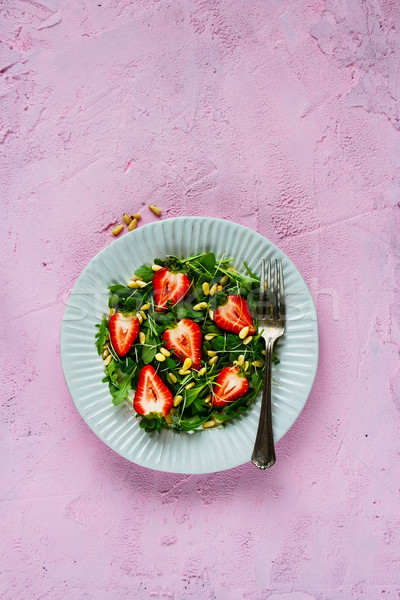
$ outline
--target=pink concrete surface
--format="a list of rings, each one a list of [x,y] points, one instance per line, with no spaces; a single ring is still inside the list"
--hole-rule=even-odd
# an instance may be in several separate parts
[[[400,598],[399,273],[400,131],[400,4],[394,0],[250,0],[133,0],[13,0],[1,6],[0,123],[2,196],[2,272],[1,529],[0,594],[1,600],[144,600],[150,598],[173,600],[394,600]],[[161,206],[164,218],[182,215],[206,215],[227,218],[257,230],[281,247],[298,266],[315,296],[320,324],[320,363],[314,388],[302,415],[277,446],[278,463],[269,472],[259,472],[250,463],[229,471],[203,476],[165,474],[134,466],[103,445],[80,419],[65,384],[60,363],[59,336],[64,304],[83,266],[112,240],[111,229],[125,211],[142,211],[144,224],[156,219],[147,208],[149,202]]]

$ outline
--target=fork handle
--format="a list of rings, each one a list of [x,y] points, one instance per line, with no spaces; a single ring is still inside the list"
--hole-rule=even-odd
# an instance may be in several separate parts
[[[274,342],[271,340],[266,340],[265,376],[264,381],[260,417],[256,439],[251,460],[255,466],[261,469],[269,468],[276,462],[276,458],[274,446],[272,422],[271,391],[271,381],[272,359]]]

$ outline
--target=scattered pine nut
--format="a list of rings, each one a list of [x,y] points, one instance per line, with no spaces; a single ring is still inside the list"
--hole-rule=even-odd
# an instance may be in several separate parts
[[[213,357],[216,356],[217,353],[215,351],[211,350],[209,350],[208,352],[207,350],[207,354],[209,357]]]
[[[164,356],[169,357],[171,354],[168,349],[167,349],[163,347],[162,348],[161,346],[160,351]]]
[[[131,223],[132,219],[128,214],[124,213],[123,218],[124,221],[126,225],[129,225]]]
[[[128,226],[128,230],[130,231],[134,230],[137,226],[137,219],[133,219]]]
[[[244,339],[242,343],[245,345],[249,344],[252,341],[253,337],[254,336],[250,335],[248,336]]]
[[[202,285],[202,290],[205,296],[208,296],[210,292],[210,287],[208,282],[204,282]]]
[[[191,368],[192,364],[192,360],[190,358],[186,358],[183,364],[183,370],[189,370]]]
[[[201,302],[193,306],[193,310],[199,311],[204,309],[208,307],[207,302]]]
[[[156,272],[157,271],[163,268],[161,265],[153,264],[152,266],[152,270]]]
[[[160,352],[155,355],[155,359],[159,362],[162,362],[166,360],[166,357]]]
[[[188,383],[185,387],[185,390],[189,390],[193,388],[195,386],[195,382],[191,381],[193,382]]]
[[[239,333],[239,337],[240,339],[244,339],[248,336],[249,330],[249,326],[244,326]]]
[[[110,363],[112,359],[112,355],[110,353],[104,360],[104,362],[103,360],[105,366],[108,366]]]
[[[212,333],[210,334],[206,334],[204,339],[208,341],[212,340],[213,338],[217,336],[217,334],[216,333]]]
[[[142,288],[146,286],[148,284],[145,281],[138,279],[137,278],[136,282],[139,288]]]
[[[211,419],[202,424],[202,427],[205,428],[211,428],[215,426],[216,424],[215,420]]]
[[[103,359],[107,358],[107,357],[110,353],[108,348],[106,347],[105,347],[102,354]]]
[[[221,285],[217,285],[217,291],[222,291],[223,290],[223,286]]]
[[[143,320],[146,320],[147,318],[145,311],[141,310],[140,312],[140,316],[141,315]]]
[[[139,286],[138,285],[136,281],[132,280],[130,280],[127,285],[127,287],[134,289],[138,289]]]
[[[109,313],[109,314],[111,317],[114,313],[115,315],[116,309],[114,308],[110,308]]]
[[[118,236],[120,234],[124,227],[122,224],[119,224],[119,225],[115,227],[112,229],[112,233],[114,236]]]
[[[249,366],[249,361],[246,360],[244,363],[244,371],[246,372],[248,370]]]
[[[171,371],[168,375],[168,380],[169,378],[170,382],[174,384],[177,383],[177,378]]]
[[[210,310],[209,311],[209,316],[212,321],[214,316],[214,311]]]
[[[170,425],[172,422],[171,414],[169,412],[164,418],[168,425]]]
[[[228,283],[230,278],[226,275],[225,275],[221,278],[220,283],[221,284],[219,285],[224,286]]]
[[[207,395],[205,399],[204,398],[205,403],[210,404],[211,404],[212,399],[212,395],[211,393]]]
[[[136,316],[136,317],[138,320],[141,325],[143,322],[143,317],[139,314],[141,313],[137,313]]]
[[[182,369],[178,369],[180,370],[178,371],[180,375],[187,375],[191,373],[191,371],[189,370],[185,370],[181,368]]]
[[[132,216],[132,220],[133,219],[139,220],[141,218],[141,214],[139,213],[137,213],[130,216]]]
[[[238,367],[239,366],[243,365],[245,358],[243,354],[239,355],[237,362]]]
[[[154,205],[150,205],[149,208],[156,216],[160,216],[162,211],[161,210],[160,208]]]
[[[141,310],[144,311],[148,310],[149,309],[151,305],[150,303],[145,303],[147,304],[143,304],[141,307]]]
[[[237,272],[233,267],[229,266],[227,269],[227,271],[229,271],[236,274]]]
[[[217,292],[217,284],[214,284],[211,288],[209,292],[209,295],[212,296]]]
[[[253,366],[257,368],[262,368],[264,365],[264,361],[260,360],[257,360],[252,362],[252,366]]]
[[[141,344],[144,344],[146,340],[146,336],[145,336],[144,332],[140,332],[139,335],[139,340]]]
[[[198,376],[202,377],[206,372],[206,367],[201,368],[198,372]]]
[[[264,350],[263,349],[261,353],[264,355],[266,355],[266,351]]]
[[[218,359],[218,356],[215,356],[211,358],[208,362],[209,365],[211,366],[217,363]]]
[[[183,400],[183,396],[181,395],[176,395],[173,401],[173,406],[175,407],[179,405],[182,401]]]

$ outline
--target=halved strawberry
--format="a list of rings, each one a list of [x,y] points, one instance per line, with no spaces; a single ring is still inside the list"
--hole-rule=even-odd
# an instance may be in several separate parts
[[[201,347],[202,337],[199,325],[190,319],[181,319],[175,328],[165,330],[162,338],[165,342],[168,349],[173,351],[176,356],[183,362],[187,358],[191,358],[193,368],[200,369],[201,363]]]
[[[176,273],[170,272],[165,266],[154,273],[152,281],[155,297],[156,305],[155,310],[159,312],[165,312],[167,309],[167,303],[169,300],[173,306],[175,304],[186,295],[189,290],[191,283],[186,274],[180,272]]]
[[[223,406],[234,401],[245,394],[249,388],[249,384],[247,378],[244,376],[239,375],[239,368],[235,366],[223,368],[214,383],[212,401],[213,406]]]
[[[133,404],[134,409],[138,414],[146,415],[152,412],[160,413],[162,416],[166,416],[170,411],[173,405],[173,395],[169,389],[157,374],[155,369],[151,365],[147,365],[142,368],[140,373]]]
[[[120,357],[125,356],[132,346],[139,333],[140,325],[139,321],[135,315],[126,316],[120,312],[116,312],[111,317],[109,321],[109,332],[112,345],[116,352]]]
[[[248,303],[243,297],[236,295],[229,295],[225,304],[218,306],[214,312],[213,319],[216,324],[223,329],[238,334],[244,327],[249,326],[249,335],[252,335],[256,333],[256,329],[254,326]]]

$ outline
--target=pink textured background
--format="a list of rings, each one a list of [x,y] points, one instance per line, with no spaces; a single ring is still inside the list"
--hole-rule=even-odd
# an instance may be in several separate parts
[[[14,0],[2,4],[0,102],[2,253],[1,515],[0,598],[7,600],[113,600],[158,598],[169,600],[394,600],[400,598],[399,288],[400,116],[400,5],[397,0],[311,1],[129,0]],[[98,441],[77,414],[64,382],[59,357],[59,330],[65,302],[82,267],[111,240],[111,229],[125,211],[142,211],[144,224],[154,218],[145,206],[152,202],[163,208],[163,216],[206,215],[228,218],[257,230],[280,246],[300,268],[316,299],[320,324],[320,364],[313,392],[299,420],[277,446],[278,464],[265,474],[248,464],[227,472],[205,476],[165,475],[129,464]]]

